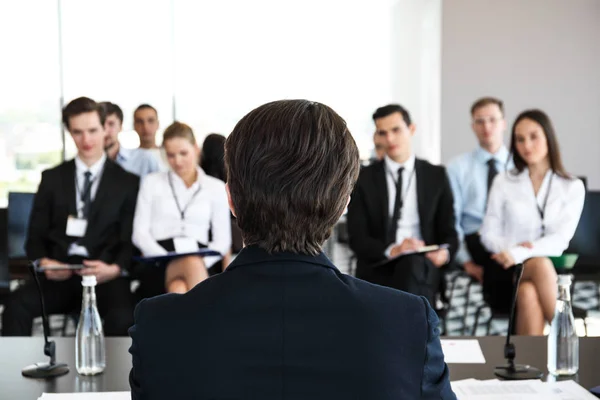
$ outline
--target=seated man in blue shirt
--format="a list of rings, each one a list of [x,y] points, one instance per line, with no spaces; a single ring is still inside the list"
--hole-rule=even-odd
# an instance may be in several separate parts
[[[106,134],[105,141],[105,149],[107,156],[121,166],[125,170],[141,177],[145,175],[159,170],[159,165],[157,159],[149,152],[138,149],[126,149],[121,146],[119,141],[118,136],[122,129],[123,117],[123,112],[119,106],[110,102],[103,102],[99,104],[104,108],[106,115],[105,130]]]
[[[488,193],[494,178],[498,172],[503,171],[513,166],[508,164],[509,153],[503,142],[503,138],[506,127],[503,104],[501,100],[491,97],[485,97],[476,101],[471,108],[472,128],[476,135],[479,145],[475,150],[461,155],[450,161],[448,165],[448,173],[453,193],[456,218],[456,228],[461,242],[456,258],[457,262],[462,264],[466,273],[480,282],[484,282],[484,265],[489,262],[489,254],[482,246],[478,232],[483,221],[486,209]],[[484,283],[484,292],[494,299],[498,297],[493,292],[493,279],[487,278],[487,285]],[[505,303],[505,299],[496,299],[501,303]]]

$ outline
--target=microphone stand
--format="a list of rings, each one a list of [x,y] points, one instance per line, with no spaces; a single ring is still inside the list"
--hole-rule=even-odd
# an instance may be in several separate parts
[[[508,331],[506,341],[504,348],[504,353],[507,363],[506,365],[497,366],[494,371],[496,376],[509,380],[540,379],[543,375],[542,371],[529,365],[515,364],[514,360],[516,356],[516,350],[514,345],[511,341],[511,334],[513,329],[517,297],[519,286],[523,272],[524,267],[523,264],[519,264],[514,267],[517,276],[513,296],[510,313]]]
[[[44,354],[50,358],[49,362],[41,362],[30,365],[22,369],[22,374],[24,377],[40,379],[46,379],[61,376],[66,374],[70,371],[66,363],[56,363],[56,358],[55,354],[56,350],[55,342],[49,340],[50,329],[49,328],[48,317],[46,313],[44,298],[41,286],[36,270],[37,261],[29,264],[29,268],[32,274],[38,290],[41,304],[42,315],[42,322],[45,342],[44,349]]]

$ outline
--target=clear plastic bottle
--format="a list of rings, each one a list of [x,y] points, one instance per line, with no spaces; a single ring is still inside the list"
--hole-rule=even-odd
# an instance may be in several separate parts
[[[569,275],[559,275],[558,280],[558,296],[555,313],[548,338],[548,371],[554,375],[573,375],[577,373],[579,368],[579,340],[575,328],[575,323],[572,309],[570,291],[572,283],[572,277]]]
[[[82,375],[95,375],[103,372],[105,368],[105,341],[103,332],[102,323],[97,307],[96,300],[95,287],[97,282],[95,276],[84,276],[82,280],[83,291],[81,312],[76,333],[76,368],[78,373]]]

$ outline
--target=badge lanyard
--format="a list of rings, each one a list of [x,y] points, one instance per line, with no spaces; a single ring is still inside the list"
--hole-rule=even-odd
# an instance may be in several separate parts
[[[174,186],[172,181],[171,172],[169,172],[168,175],[169,184],[172,192],[173,197],[175,201],[177,207],[180,214],[181,219],[182,223],[185,219],[185,213],[190,205],[193,201],[195,197],[199,192],[201,190],[201,186],[199,185],[198,189],[194,192],[189,200],[183,209],[182,209],[176,194]]]
[[[548,200],[553,181],[554,173],[552,173],[548,187],[543,204],[543,207],[540,207],[536,199],[536,204],[542,223],[542,237],[545,236],[545,226],[544,217]]]

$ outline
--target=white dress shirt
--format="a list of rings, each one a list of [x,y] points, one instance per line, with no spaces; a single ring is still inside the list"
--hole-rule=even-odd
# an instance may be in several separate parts
[[[396,240],[394,244],[390,245],[386,251],[386,255],[389,257],[392,247],[401,243],[408,238],[422,239],[418,209],[418,203],[416,185],[417,177],[415,171],[415,156],[411,155],[409,159],[404,163],[400,164],[392,160],[386,155],[384,159],[386,172],[386,177],[388,196],[388,218],[391,219],[393,215],[396,195],[396,184],[398,177],[398,169],[404,167],[402,174],[402,193],[403,205],[401,211],[401,215],[397,225]]]
[[[107,157],[105,153],[103,153],[101,158],[92,165],[88,167],[78,156],[75,157],[76,175],[76,206],[78,217],[82,217],[83,213],[83,202],[81,198],[82,193],[85,188],[85,173],[89,171],[91,174],[90,178],[92,183],[90,195],[92,201],[93,201],[97,192],[99,184]]]
[[[81,198],[83,192],[85,188],[85,173],[89,171],[91,174],[90,179],[92,183],[90,190],[90,197],[92,202],[96,195],[101,178],[105,163],[107,158],[105,153],[103,153],[100,159],[90,166],[88,166],[81,160],[79,156],[75,156],[75,189],[77,217],[82,219],[84,204]],[[76,240],[69,246],[68,255],[77,255],[83,257],[87,257],[90,255],[84,246],[80,246]]]
[[[565,179],[548,170],[536,197],[527,168],[516,176],[511,172],[501,173],[495,178],[489,195],[487,210],[480,233],[483,245],[492,253],[508,251],[516,263],[521,263],[529,258],[539,256],[560,256],[567,247],[574,234],[581,215],[585,198],[585,187],[580,179]],[[534,246],[531,250],[518,244],[530,241]],[[543,211],[543,222],[538,208]]]
[[[225,185],[222,181],[206,175],[202,169],[198,167],[198,177],[192,186],[188,188],[180,177],[173,172],[158,172],[146,175],[141,182],[134,219],[132,241],[145,256],[154,256],[167,254],[167,252],[157,241],[181,237],[192,238],[199,242],[207,245],[209,249],[217,251],[224,255],[231,249],[231,227],[230,213]],[[204,263],[208,267],[219,259],[207,258]],[[183,220],[176,202],[185,211]],[[212,241],[208,242],[210,229],[212,233]],[[173,191],[169,182],[169,174],[173,185]]]

